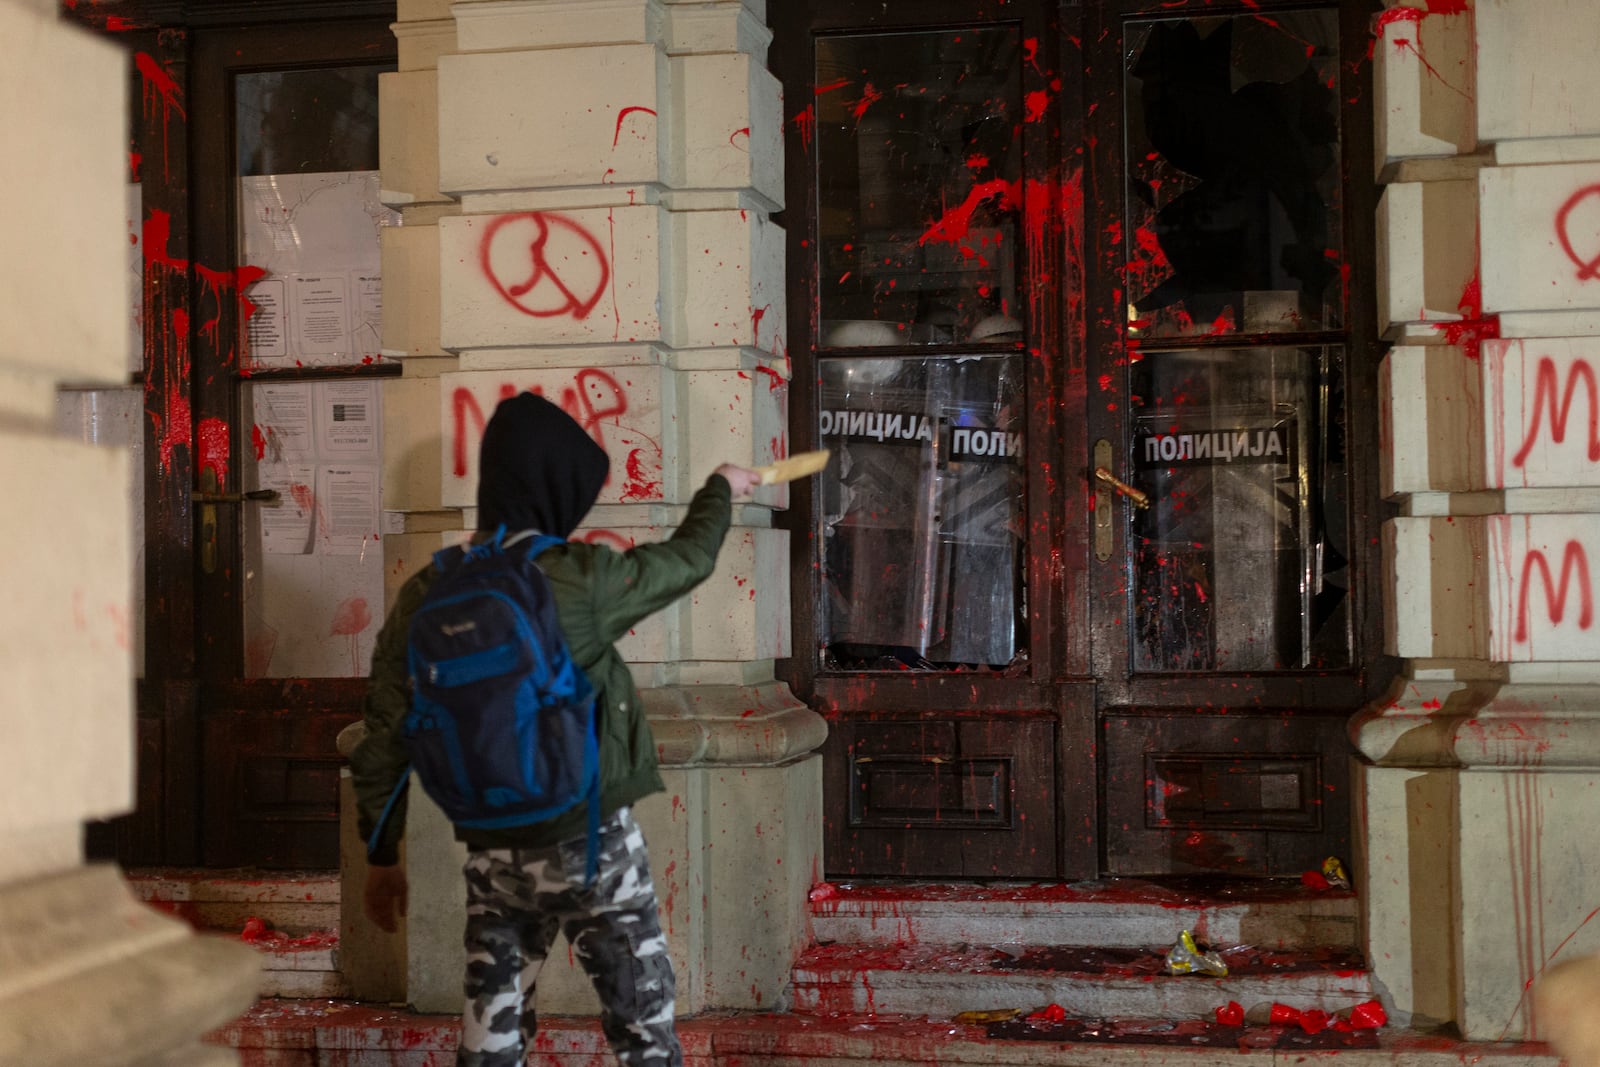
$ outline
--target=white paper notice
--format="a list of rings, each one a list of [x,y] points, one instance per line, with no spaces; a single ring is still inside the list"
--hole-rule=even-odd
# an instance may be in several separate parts
[[[318,473],[317,501],[318,517],[318,551],[330,555],[359,555],[377,549],[380,518],[379,479],[378,466],[323,466]]]
[[[252,436],[259,458],[256,463],[263,468],[287,459],[310,460],[315,454],[315,443],[312,427],[312,394],[314,386],[310,383],[258,384],[250,386],[254,421]]]
[[[249,176],[240,179],[239,215],[243,232],[243,261],[268,273],[244,294],[263,308],[252,317],[248,338],[251,362],[260,367],[350,364],[377,357],[381,314],[379,233],[384,226],[399,224],[399,215],[378,201],[378,172],[371,171]]]
[[[376,463],[378,456],[378,383],[374,381],[358,382],[325,382],[317,384],[318,430],[318,453],[325,459],[368,459]]]
[[[286,282],[283,278],[268,277],[250,287],[248,297],[256,308],[248,320],[248,351],[255,360],[281,362],[288,354],[288,316]]]
[[[289,463],[258,467],[257,478],[260,488],[276,490],[280,496],[276,504],[263,504],[256,509],[261,532],[262,551],[277,555],[310,553],[313,548],[312,532],[316,508],[314,484],[315,466],[309,463]]]
[[[304,362],[323,362],[316,357],[348,355],[354,350],[350,335],[350,318],[346,276],[341,273],[321,275],[290,275],[292,309],[295,325],[296,351]]]

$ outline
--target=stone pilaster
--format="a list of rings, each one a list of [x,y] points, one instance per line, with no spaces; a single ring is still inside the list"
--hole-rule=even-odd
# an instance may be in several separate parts
[[[385,354],[405,360],[405,376],[385,388],[385,548],[392,589],[442,544],[473,528],[476,452],[484,422],[502,396],[530,388],[564,405],[612,454],[612,478],[578,537],[620,548],[665,537],[717,463],[764,464],[788,452],[783,233],[769,218],[783,205],[779,85],[764,65],[769,36],[760,0],[679,3],[660,0],[479,0],[447,4],[420,1],[400,7],[401,70],[385,82],[383,190],[405,221],[385,237]],[[622,642],[655,731],[669,792],[640,804],[678,979],[680,1011],[783,1005],[791,963],[806,940],[806,893],[820,870],[820,719],[773,679],[773,660],[789,655],[788,535],[771,524],[788,491],[779,485],[738,506],[715,575],[690,596],[643,623]],[[406,845],[414,911],[407,926],[407,999],[425,1010],[460,1010],[460,855],[435,808],[415,804]],[[593,1012],[593,994],[558,947],[539,983],[542,1011]]]
[[[116,502],[127,498],[128,454],[57,437],[53,429],[58,384],[125,386],[129,320],[125,229],[128,65],[121,49],[61,22],[50,4],[0,0],[0,37],[7,59],[0,67],[0,123],[17,162],[0,173],[0,245],[11,252],[0,263],[0,487],[8,504],[0,519],[0,553],[6,561],[7,609],[0,618],[0,703],[5,709],[5,742],[0,747],[0,1062],[41,1065],[236,1063],[232,1052],[200,1049],[199,1036],[247,1008],[253,999],[259,962],[248,945],[204,938],[137,902],[115,868],[83,864],[82,823],[126,813],[133,806],[131,530]]]
[[[1361,877],[1369,957],[1401,1021],[1455,1022],[1469,1039],[1542,1037],[1530,986],[1550,964],[1600,949],[1600,875],[1593,858],[1592,795],[1600,783],[1600,634],[1593,607],[1600,590],[1600,389],[1600,289],[1594,219],[1600,218],[1600,111],[1566,105],[1600,84],[1581,43],[1600,35],[1600,10],[1577,0],[1497,0],[1453,16],[1394,6],[1380,22],[1378,127],[1387,186],[1378,218],[1383,322],[1394,345],[1382,367],[1383,486],[1401,513],[1384,528],[1386,650],[1408,662],[1392,693],[1352,721],[1351,735],[1361,753]]]

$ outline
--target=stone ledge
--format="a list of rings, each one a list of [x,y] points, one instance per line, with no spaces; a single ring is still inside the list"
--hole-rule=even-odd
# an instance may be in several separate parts
[[[1356,715],[1348,725],[1351,741],[1366,760],[1380,766],[1393,767],[1589,771],[1600,770],[1600,685],[1527,684],[1400,678],[1388,694]]]

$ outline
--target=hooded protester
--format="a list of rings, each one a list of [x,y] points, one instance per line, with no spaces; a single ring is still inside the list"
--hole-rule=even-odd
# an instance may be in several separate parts
[[[682,1064],[673,1017],[675,982],[660,923],[645,841],[630,809],[634,801],[664,788],[657,767],[656,746],[630,673],[613,644],[644,618],[673,602],[710,576],[731,521],[731,497],[750,494],[760,477],[744,467],[722,465],[693,497],[682,523],[668,540],[617,552],[605,546],[568,541],[538,554],[536,563],[549,582],[570,655],[594,687],[600,773],[598,875],[589,880],[588,813],[580,807],[540,823],[492,830],[456,826],[454,835],[468,847],[465,1006],[457,1064],[467,1067],[520,1067],[535,1031],[534,982],[558,930],[563,931],[600,997],[603,1029],[621,1064]],[[567,539],[592,507],[610,474],[607,454],[575,420],[544,398],[525,392],[501,402],[486,427],[480,448],[477,540],[527,530]],[[393,932],[406,910],[407,880],[397,856],[406,816],[404,790],[385,821],[382,812],[410,764],[401,729],[411,703],[406,667],[409,623],[437,573],[431,563],[403,585],[376,641],[364,713],[367,734],[350,757],[362,839],[371,841],[364,908],[376,925]]]

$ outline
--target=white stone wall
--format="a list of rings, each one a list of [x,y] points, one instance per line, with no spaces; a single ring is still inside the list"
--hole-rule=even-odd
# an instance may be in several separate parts
[[[132,532],[122,507],[129,475],[127,451],[64,439],[53,431],[58,384],[126,386],[129,317],[126,246],[127,59],[121,49],[57,20],[53,4],[0,0],[0,139],[10,150],[0,176],[0,344],[0,541],[7,595],[0,626],[0,941],[0,1062],[35,1064],[229,1062],[199,1050],[197,1037],[250,1005],[259,963],[243,944],[197,939],[187,926],[138,904],[114,867],[83,865],[82,823],[123,814],[133,805]]]
[[[762,0],[608,0],[579,4],[515,0],[400,0],[398,69],[382,81],[382,196],[401,211],[404,225],[384,231],[384,355],[404,360],[404,377],[385,386],[384,480],[386,569],[390,594],[434,549],[474,528],[477,449],[485,422],[500,398],[531,389],[561,404],[609,451],[613,473],[578,537],[620,549],[667,536],[703,479],[722,461],[758,466],[788,454],[784,233],[769,217],[782,206],[781,89],[765,63],[769,37]],[[640,804],[678,976],[679,1009],[782,1007],[793,959],[806,939],[806,891],[820,866],[820,719],[772,679],[773,660],[790,654],[787,533],[773,528],[772,511],[787,505],[787,488],[774,485],[739,506],[714,576],[690,596],[641,624],[618,645],[642,687],[671,792]],[[407,930],[408,999],[424,1010],[460,1010],[460,857],[438,812],[421,803],[407,832],[413,911]],[[593,1012],[593,995],[559,946],[539,984],[541,1011]],[[384,946],[365,931],[347,931],[347,942]]]
[[[1477,0],[1451,15],[1391,4],[1375,49],[1380,180],[1386,184],[1378,220],[1381,325],[1394,345],[1381,367],[1383,488],[1400,512],[1384,529],[1386,650],[1408,661],[1396,690],[1353,722],[1351,734],[1369,762],[1358,771],[1365,809],[1362,867],[1369,954],[1401,1020],[1456,1022],[1471,1039],[1543,1036],[1528,988],[1553,963],[1600,949],[1600,875],[1590,809],[1600,773],[1600,384],[1600,83],[1591,55],[1600,35],[1600,6],[1584,0]]]

